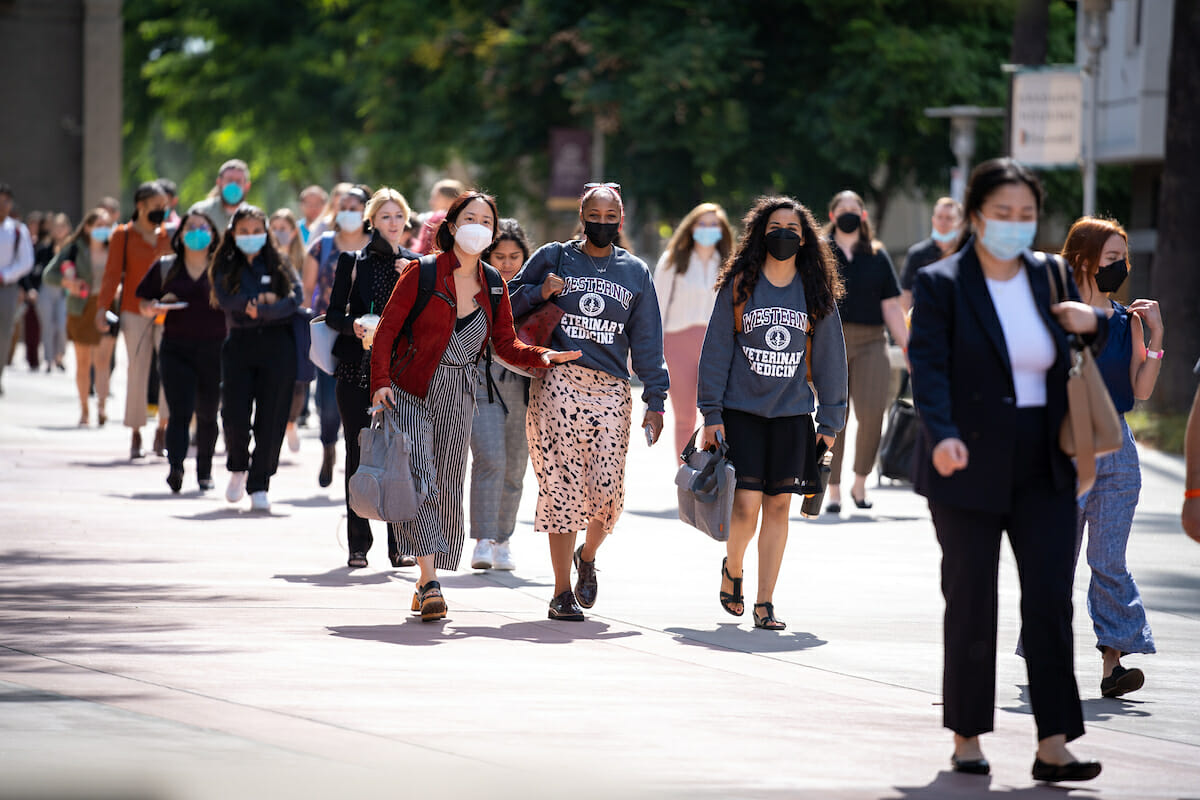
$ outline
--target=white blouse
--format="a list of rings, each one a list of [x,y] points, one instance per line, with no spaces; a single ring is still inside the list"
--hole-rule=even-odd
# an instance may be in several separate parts
[[[678,332],[693,326],[707,327],[715,301],[715,285],[721,263],[720,252],[715,250],[712,257],[703,262],[693,249],[690,254],[688,270],[682,274],[676,273],[669,260],[669,251],[663,253],[657,264],[653,279],[662,318],[664,333]]]
[[[1015,390],[1017,407],[1037,407],[1046,405],[1046,374],[1053,365],[1057,355],[1054,340],[1038,310],[1027,271],[1021,268],[1013,278],[1003,281],[985,278],[988,290],[1001,325],[1008,351]]]

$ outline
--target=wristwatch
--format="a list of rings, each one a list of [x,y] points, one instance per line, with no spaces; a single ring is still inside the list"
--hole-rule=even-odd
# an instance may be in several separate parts
[[[1147,350],[1146,354],[1148,359],[1149,358],[1157,360],[1162,360],[1164,356],[1165,350]]]

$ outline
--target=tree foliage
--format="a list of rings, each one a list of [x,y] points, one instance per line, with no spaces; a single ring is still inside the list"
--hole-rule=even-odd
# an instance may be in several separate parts
[[[600,6],[537,0],[256,0],[211,0],[203,5],[173,0],[127,0],[128,154],[138,177],[163,171],[162,154],[173,146],[190,165],[185,190],[207,190],[218,161],[236,155],[249,159],[256,172],[289,187],[343,177],[413,189],[423,167],[439,168],[455,158],[477,170],[479,183],[508,197],[542,198],[547,173],[549,129],[558,126],[597,128],[605,133],[607,178],[623,182],[626,195],[665,218],[676,218],[700,200],[721,201],[735,213],[763,191],[788,192],[819,208],[837,189],[854,188],[885,209],[889,198],[910,187],[944,190],[950,159],[946,121],[925,118],[925,107],[958,104],[1003,105],[1008,85],[1000,67],[1010,53],[1015,0],[757,0],[751,4],[714,0],[612,0]],[[981,125],[979,157],[1000,152],[1000,125]]]

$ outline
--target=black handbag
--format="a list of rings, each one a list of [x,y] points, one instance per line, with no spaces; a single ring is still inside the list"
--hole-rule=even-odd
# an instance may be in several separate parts
[[[919,430],[919,419],[908,390],[910,377],[906,374],[902,382],[899,396],[894,400],[888,413],[887,426],[881,439],[878,460],[878,470],[880,475],[889,479],[911,483],[913,479],[915,452]]]

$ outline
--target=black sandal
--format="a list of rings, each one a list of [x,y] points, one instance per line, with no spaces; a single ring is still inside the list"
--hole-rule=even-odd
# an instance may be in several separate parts
[[[423,623],[443,619],[447,613],[447,605],[441,592],[439,581],[431,580],[422,586],[421,593],[420,613]]]
[[[733,586],[733,592],[729,593],[724,591],[720,591],[720,602],[723,608],[730,614],[739,617],[744,614],[744,597],[742,591],[742,577],[735,578],[727,571],[727,557],[723,559],[722,570],[722,579],[726,578],[730,580]],[[734,611],[732,606],[740,603],[743,607],[741,612]]]
[[[754,609],[761,607],[766,609],[766,616],[760,617],[755,611],[754,616],[754,626],[761,629],[781,631],[787,628],[786,623],[775,619],[773,605],[771,602],[755,603]]]

